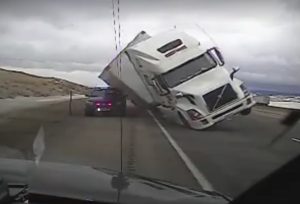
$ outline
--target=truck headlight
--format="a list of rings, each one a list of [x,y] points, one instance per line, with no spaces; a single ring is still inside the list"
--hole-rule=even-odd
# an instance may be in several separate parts
[[[187,112],[189,116],[192,120],[198,120],[202,118],[203,117],[199,112],[194,109],[191,109],[187,111]]]
[[[240,87],[245,95],[245,97],[251,94],[249,92],[248,89],[243,85],[245,84],[241,84]]]

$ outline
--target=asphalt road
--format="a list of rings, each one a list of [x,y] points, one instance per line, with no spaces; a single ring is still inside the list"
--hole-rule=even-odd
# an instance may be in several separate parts
[[[250,115],[246,116],[238,115],[222,122],[204,131],[200,131],[190,130],[180,126],[167,122],[163,119],[160,120],[163,125],[174,139],[211,184],[213,188],[230,196],[234,197],[243,192],[255,183],[275,170],[300,153],[300,144],[290,140],[294,137],[299,137],[300,129],[300,123],[285,135],[273,144],[270,142],[280,134],[287,127],[281,124],[282,119],[287,115],[289,111],[282,109],[259,106],[256,106]]]
[[[198,131],[190,130],[167,121],[162,117],[157,117],[165,132],[162,130],[148,113],[131,105],[128,108],[128,115],[121,119],[117,117],[84,117],[83,112],[83,100],[75,100],[73,104],[73,116],[68,115],[68,103],[64,102],[22,110],[11,111],[0,114],[0,157],[26,159],[33,159],[32,147],[33,141],[40,127],[44,127],[46,148],[41,161],[48,161],[69,163],[93,166],[97,168],[103,167],[116,170],[121,169],[120,152],[121,123],[122,123],[123,151],[122,169],[128,174],[137,174],[169,181],[196,189],[202,188],[177,153],[165,136],[167,132],[174,140],[203,176],[207,179],[214,189],[221,192],[234,197],[245,190],[260,179],[285,163],[300,152],[300,143],[294,142],[290,139],[299,133],[300,128],[291,131],[271,146],[270,141],[286,128],[280,124],[280,119],[288,113],[284,110],[257,106],[250,116],[236,116],[204,131]]]

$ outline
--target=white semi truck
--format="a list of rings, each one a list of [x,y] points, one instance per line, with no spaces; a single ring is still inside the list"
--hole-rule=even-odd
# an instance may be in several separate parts
[[[234,77],[235,69],[230,73],[224,68],[224,60],[218,48],[205,46],[200,42],[186,33],[175,30],[172,30],[152,37],[142,30],[105,68],[99,77],[111,86],[122,90],[134,104],[144,107],[149,108],[157,107],[174,113],[181,123],[188,127],[195,129],[204,129],[232,115],[240,113],[244,115],[251,113],[251,108],[255,103],[252,96],[247,90],[241,81]]]

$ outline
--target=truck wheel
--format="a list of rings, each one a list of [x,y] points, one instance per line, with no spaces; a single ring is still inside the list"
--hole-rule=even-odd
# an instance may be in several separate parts
[[[120,111],[120,116],[122,117],[126,116],[126,106],[124,107],[122,107]]]
[[[178,115],[181,121],[185,127],[190,128],[192,127],[190,125],[183,115],[179,112],[178,111]]]
[[[131,100],[131,103],[136,106],[137,105],[135,101],[133,100]]]
[[[246,109],[242,111],[241,110],[241,115],[249,115],[251,112],[251,108],[247,108],[249,109]]]
[[[126,115],[126,111],[124,110],[123,109],[120,115],[121,117],[125,117]]]
[[[120,109],[120,116],[122,117],[126,116],[127,107],[127,103],[126,98],[123,102],[123,103]]]

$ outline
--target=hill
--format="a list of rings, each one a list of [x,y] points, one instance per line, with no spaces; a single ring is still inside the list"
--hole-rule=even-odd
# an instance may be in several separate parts
[[[248,82],[247,85],[248,88],[253,92],[259,95],[275,95],[294,96],[300,96],[300,85],[292,85],[274,84],[270,84],[253,82],[253,83]]]
[[[32,96],[39,97],[51,96],[62,95],[68,95],[71,89],[74,94],[86,94],[89,88],[85,86],[65,80],[53,77],[43,77],[30,74],[24,72],[7,70],[0,67],[0,98],[13,98],[17,96],[21,96],[28,97]]]

